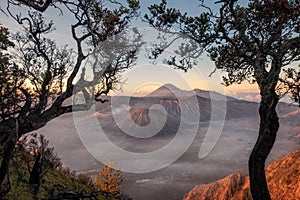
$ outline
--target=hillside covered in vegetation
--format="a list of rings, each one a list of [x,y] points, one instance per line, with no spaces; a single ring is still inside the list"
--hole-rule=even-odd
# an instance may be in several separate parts
[[[17,143],[14,151],[10,169],[6,179],[4,187],[0,193],[0,199],[11,200],[28,200],[32,199],[37,200],[44,200],[83,199],[90,199],[99,200],[108,199],[115,200],[120,199],[127,200],[131,199],[126,195],[121,193],[121,184],[123,180],[122,172],[104,165],[97,176],[90,176],[83,174],[78,174],[66,167],[63,167],[60,159],[54,151],[54,147],[48,147],[49,141],[42,135],[32,133],[20,139]]]

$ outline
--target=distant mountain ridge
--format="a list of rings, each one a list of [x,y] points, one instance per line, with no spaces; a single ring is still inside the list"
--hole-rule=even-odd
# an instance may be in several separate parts
[[[180,89],[177,87],[171,84],[165,84],[154,91],[145,96],[150,97],[168,97],[175,98],[176,96],[179,97],[183,97],[196,95],[200,97],[201,97],[218,101],[232,101],[237,100],[236,98],[225,95],[219,93],[214,91],[210,91],[199,89],[195,89],[188,91]]]

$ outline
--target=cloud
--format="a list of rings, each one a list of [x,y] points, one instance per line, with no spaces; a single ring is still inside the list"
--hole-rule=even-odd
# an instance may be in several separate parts
[[[261,98],[259,93],[257,92],[237,92],[230,91],[226,92],[227,95],[232,96],[238,99],[250,101],[260,101],[260,97]]]

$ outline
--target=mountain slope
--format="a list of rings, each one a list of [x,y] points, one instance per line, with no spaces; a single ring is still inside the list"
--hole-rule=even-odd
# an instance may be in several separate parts
[[[235,101],[239,99],[236,99],[236,98],[225,95],[219,93],[214,91],[210,91],[198,89],[194,89],[193,91],[195,92],[197,96],[209,99],[212,99],[218,101]]]
[[[300,109],[293,111],[281,116],[280,121],[281,126],[280,129],[284,134],[290,138],[292,138],[299,142],[300,142],[300,126],[299,122],[300,116]]]
[[[300,165],[300,148],[290,154],[276,160],[270,164],[268,166],[266,170],[268,183],[269,188],[272,199],[277,200],[285,200],[300,199],[300,181],[299,177]],[[197,186],[195,188],[185,195],[184,200],[213,200],[217,199],[228,200],[248,200],[252,199],[250,194],[249,183],[249,177],[241,174],[231,174],[225,178],[209,184],[205,184]]]
[[[189,92],[187,91],[182,90],[171,84],[166,84],[162,86],[148,94],[147,97],[170,97],[175,98],[177,96],[187,96]]]

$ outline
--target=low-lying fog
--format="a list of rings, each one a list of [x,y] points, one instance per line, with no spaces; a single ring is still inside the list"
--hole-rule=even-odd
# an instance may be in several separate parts
[[[196,185],[203,183],[207,183],[224,177],[231,173],[236,173],[238,172],[247,173],[247,160],[257,136],[258,122],[258,118],[255,116],[244,118],[226,120],[220,137],[217,143],[211,152],[203,159],[199,159],[198,154],[204,137],[208,128],[208,123],[202,123],[192,144],[184,154],[176,161],[172,164],[160,170],[148,173],[142,173],[138,174],[132,173],[124,173],[123,191],[135,199],[151,200],[156,199],[165,199],[174,200],[182,199],[185,193],[192,189]],[[96,173],[101,166],[101,163],[91,156],[82,144],[75,127],[72,114],[66,114],[50,122],[43,128],[38,130],[37,132],[45,135],[50,141],[66,166],[79,172],[88,172],[91,174]],[[137,152],[149,151],[158,149],[167,144],[172,140],[173,136],[165,136],[139,140],[126,137],[121,137],[117,134],[111,133],[109,138],[116,144],[127,150]],[[269,158],[270,161],[281,155],[287,154],[300,146],[293,137],[289,137],[281,130],[278,135],[278,138]],[[141,162],[138,159],[137,162],[129,161],[141,166],[149,164],[145,161]],[[92,127],[86,127],[86,134],[90,134]],[[287,129],[286,123],[284,128]]]
[[[132,172],[141,172],[146,171],[149,173],[124,173],[123,191],[133,198],[147,200],[159,199],[177,200],[182,199],[184,195],[195,186],[204,183],[208,183],[224,177],[231,173],[247,173],[247,161],[256,140],[258,132],[258,103],[242,101],[229,97],[224,102],[224,95],[213,93],[212,97],[209,92],[201,90],[183,91],[173,86],[167,85],[160,88],[145,97],[131,98],[129,104],[123,104],[125,97],[115,97],[110,102],[116,103],[96,104],[94,110],[67,114],[53,120],[37,132],[45,135],[53,146],[65,165],[78,172],[97,173],[102,164],[85,149],[92,150],[94,154],[100,155],[121,164],[121,169]],[[277,109],[281,119],[281,125],[275,145],[269,157],[269,162],[298,148],[300,114],[299,109],[280,102]],[[202,144],[208,145],[203,147],[215,146],[204,158],[200,159],[198,155]],[[147,131],[148,123],[152,131],[158,129],[159,133],[151,138]],[[155,171],[150,170],[154,168],[159,168],[161,163],[168,166]],[[181,151],[184,153],[176,159],[176,154]],[[176,93],[182,101],[178,101],[172,90]],[[145,136],[150,138],[137,138],[131,136]],[[175,159],[173,163],[166,165],[171,159]],[[112,148],[111,140],[114,144],[117,148]],[[187,113],[188,118],[181,118]],[[152,104],[156,107],[151,110]],[[196,115],[199,109],[200,116]],[[155,156],[150,156],[153,151]],[[102,130],[105,134],[99,134]],[[130,153],[124,153],[124,149]],[[113,153],[117,150],[121,153]],[[187,143],[192,145],[186,147]],[[130,135],[125,135],[124,131]],[[163,127],[159,128],[162,123]]]

